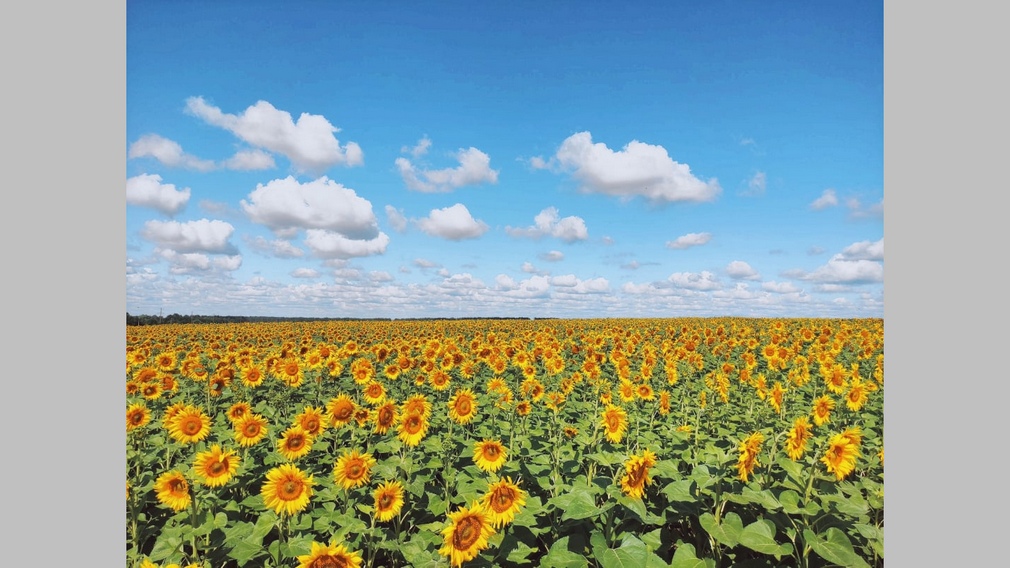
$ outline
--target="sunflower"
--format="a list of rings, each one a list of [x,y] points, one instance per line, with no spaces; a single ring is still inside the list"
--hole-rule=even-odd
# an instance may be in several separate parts
[[[432,372],[429,376],[430,381],[434,390],[439,391],[445,390],[450,384],[451,380],[451,376],[443,370],[439,369]]]
[[[151,415],[149,410],[145,405],[139,403],[128,406],[126,416],[126,428],[128,432],[136,428],[146,426],[150,421]]]
[[[404,494],[402,485],[399,481],[385,482],[375,490],[373,494],[374,500],[375,516],[378,521],[383,522],[387,521],[399,514],[404,503]]]
[[[210,380],[208,387],[210,396],[222,396],[224,389],[230,386],[230,379],[226,374],[216,373]]]
[[[813,407],[813,417],[815,425],[820,426],[830,421],[830,415],[835,406],[834,400],[828,395],[824,395],[814,400]]]
[[[652,388],[649,384],[641,384],[636,387],[636,396],[641,400],[645,401],[649,401],[654,400],[654,392]]]
[[[286,429],[276,443],[277,450],[287,461],[293,461],[306,455],[310,452],[314,439],[311,435],[298,425],[294,425]]]
[[[659,414],[664,416],[669,414],[671,409],[670,406],[670,393],[666,390],[661,390],[660,395],[658,409]]]
[[[469,508],[463,507],[448,515],[450,523],[442,532],[444,544],[438,551],[440,555],[448,557],[452,566],[456,567],[476,557],[479,552],[489,546],[488,540],[495,532],[491,522],[491,515],[482,507],[480,503],[475,501]]]
[[[385,398],[385,389],[381,383],[373,380],[367,383],[364,388],[363,395],[364,400],[369,404],[374,405],[372,406],[382,403]]]
[[[634,401],[636,396],[636,386],[629,380],[625,379],[621,379],[619,387],[619,394],[622,402],[627,403]]]
[[[263,384],[265,377],[265,375],[261,367],[254,365],[242,369],[240,377],[242,384],[249,388],[256,388]]]
[[[294,418],[294,423],[302,428],[305,432],[314,437],[322,433],[325,428],[324,412],[322,408],[316,407],[305,407],[302,412]]]
[[[632,498],[643,498],[645,485],[651,484],[651,478],[648,470],[657,464],[657,456],[646,448],[641,455],[632,455],[625,463],[625,473],[620,480],[622,492]]]
[[[578,435],[578,429],[568,426],[563,427],[563,432],[565,436],[571,439]]]
[[[384,434],[395,424],[398,416],[398,412],[396,403],[392,401],[387,401],[375,410],[375,433]]]
[[[177,441],[181,443],[195,443],[204,439],[209,435],[211,428],[211,419],[198,408],[187,405],[170,419],[168,426],[169,434]]]
[[[238,468],[240,459],[233,450],[223,451],[220,445],[214,444],[209,451],[200,452],[196,455],[194,466],[197,475],[203,484],[212,487],[222,486],[230,480]]]
[[[427,433],[428,426],[428,422],[421,414],[412,412],[406,414],[401,417],[398,431],[398,438],[402,441],[409,447],[413,447],[417,446]]]
[[[602,414],[601,426],[605,429],[605,434],[608,440],[613,443],[620,442],[628,426],[627,415],[626,411],[621,407],[609,404]]]
[[[495,528],[502,527],[513,521],[516,515],[525,504],[525,494],[511,478],[507,477],[489,486],[487,493],[482,498],[481,503],[485,511],[490,517],[490,523]]]
[[[506,460],[507,452],[501,442],[496,440],[486,440],[478,442],[474,445],[473,460],[480,469],[486,472],[494,472],[500,469],[504,464]]]
[[[297,568],[360,568],[362,561],[360,553],[351,551],[342,545],[338,545],[334,542],[327,546],[312,541],[310,554],[297,556],[299,563]]]
[[[307,475],[294,464],[284,464],[270,470],[266,476],[266,480],[260,489],[266,507],[271,508],[278,514],[285,513],[290,516],[306,508],[312,494],[313,476]]]
[[[145,398],[149,400],[155,400],[161,397],[162,390],[162,386],[160,382],[149,382],[143,384],[140,390],[140,394]]]
[[[476,416],[477,410],[477,403],[476,398],[471,389],[461,389],[455,393],[448,403],[450,418],[461,425],[469,423]]]
[[[354,419],[359,427],[363,427],[368,423],[371,418],[371,410],[367,407],[361,406],[355,411],[354,415]]]
[[[833,435],[830,439],[828,449],[820,461],[825,464],[827,471],[834,474],[837,480],[841,481],[855,469],[856,458],[860,455],[859,446],[861,436],[853,436],[852,432],[847,430],[841,433]]]
[[[338,459],[334,467],[334,480],[346,490],[354,488],[367,483],[370,477],[371,468],[375,465],[376,461],[369,453],[360,454],[356,449],[345,453]]]
[[[173,470],[162,474],[155,482],[156,497],[163,504],[175,511],[180,511],[185,509],[191,504],[191,496],[189,490],[189,485],[182,473]]]
[[[261,441],[266,435],[267,431],[266,427],[269,422],[263,417],[256,414],[249,414],[233,424],[234,428],[236,442],[243,447],[249,447],[254,445]]]
[[[279,361],[275,366],[275,373],[281,381],[290,387],[296,388],[301,385],[304,379],[304,372],[296,358],[292,357]]]
[[[769,402],[777,414],[782,414],[782,407],[784,392],[781,382],[776,382],[770,393]]]
[[[407,398],[402,407],[402,414],[419,413],[426,420],[430,417],[432,410],[432,405],[423,394],[416,394]]]
[[[859,411],[868,400],[869,390],[865,384],[857,380],[853,380],[850,388],[846,396],[846,406],[853,411]]]
[[[356,406],[348,394],[342,394],[329,401],[326,408],[332,427],[340,427],[346,425],[352,420]]]
[[[764,440],[764,436],[759,432],[754,432],[743,441],[739,447],[739,454],[737,466],[739,474],[741,480],[746,483],[749,477],[753,472],[756,466],[760,465],[757,458]]]
[[[233,425],[240,420],[251,413],[251,405],[247,402],[242,401],[234,403],[228,410],[227,415],[228,419],[232,422]]]
[[[525,416],[529,415],[532,409],[532,404],[528,401],[524,400],[517,403],[516,407],[516,411],[519,416]]]
[[[796,419],[791,429],[787,435],[786,446],[787,455],[795,461],[801,458],[805,451],[807,442],[812,435],[811,427],[808,419],[805,415]]]

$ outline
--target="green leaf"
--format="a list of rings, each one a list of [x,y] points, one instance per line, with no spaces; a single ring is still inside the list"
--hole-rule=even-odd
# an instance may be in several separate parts
[[[570,492],[562,494],[550,499],[549,503],[553,505],[563,512],[562,520],[579,520],[596,516],[602,512],[601,508],[596,506],[594,497],[587,488],[579,487],[575,487]],[[613,502],[608,504],[613,507]]]
[[[740,544],[755,551],[765,554],[774,555],[777,559],[784,555],[790,554],[794,551],[792,545],[788,543],[780,544],[775,540],[775,525],[769,520],[763,519],[754,522],[744,528],[739,537]]]
[[[226,527],[228,523],[228,515],[223,512],[219,512],[214,516],[213,525],[215,528],[222,529]]]
[[[697,488],[695,482],[691,480],[678,480],[670,483],[661,491],[670,501],[689,502],[695,502],[696,498],[692,491]]]
[[[705,513],[699,517],[699,521],[702,526],[717,542],[730,548],[735,547],[739,542],[739,536],[743,529],[742,519],[735,513],[731,512],[726,514],[721,523],[718,523],[715,518],[711,513]]]
[[[657,551],[662,545],[662,536],[661,538],[662,528],[656,529],[648,533],[642,535],[642,540],[651,551]]]
[[[598,550],[594,548],[594,556],[602,568],[643,568],[667,566],[666,562],[647,548],[644,542],[629,534],[623,541],[619,548]]]
[[[228,552],[228,557],[236,560],[239,566],[243,566],[252,560],[264,553],[264,549],[260,543],[253,543],[246,540],[241,540],[236,542]]]
[[[541,560],[539,566],[542,568],[588,568],[588,562],[584,555],[575,553],[568,549],[569,539],[568,535],[554,542],[548,552]]]
[[[162,535],[156,542],[149,556],[151,560],[156,562],[168,558],[177,553],[183,543],[183,539],[177,536],[166,536]]]
[[[823,538],[809,529],[803,529],[803,535],[805,541],[817,555],[832,563],[847,567],[866,567],[870,566],[855,551],[851,542],[846,534],[836,527],[830,527],[824,533]]]
[[[669,568],[714,568],[715,564],[714,559],[699,559],[696,555],[695,549],[693,545],[685,543],[677,546]]]
[[[779,493],[778,500],[782,506],[782,510],[786,513],[792,515],[800,513],[799,503],[800,497],[796,491],[790,490],[786,490]]]

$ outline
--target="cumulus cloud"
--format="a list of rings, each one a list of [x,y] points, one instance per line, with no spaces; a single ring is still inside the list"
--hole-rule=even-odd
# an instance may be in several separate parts
[[[421,258],[417,258],[413,261],[414,265],[415,265],[423,269],[436,268],[442,266],[435,262],[425,259]]]
[[[513,290],[518,288],[518,286],[514,279],[507,275],[503,274],[498,274],[495,278],[496,287],[500,290]]]
[[[228,241],[235,229],[230,223],[218,220],[201,219],[184,223],[173,221],[165,221],[151,220],[146,223],[140,233],[142,237],[152,242],[164,249],[169,249],[178,253],[198,253],[235,254],[235,247]]]
[[[667,241],[665,246],[668,248],[680,250],[686,249],[695,246],[703,245],[709,242],[712,236],[710,233],[705,232],[701,233],[689,233],[679,237],[672,241]]]
[[[390,205],[385,205],[385,211],[389,224],[397,232],[402,233],[406,230],[408,223],[407,219],[401,211]]]
[[[355,191],[324,177],[302,184],[289,175],[286,179],[273,180],[265,185],[259,184],[248,196],[248,200],[241,200],[241,207],[251,220],[268,227],[280,236],[291,236],[301,229],[318,229],[336,233],[350,239],[371,240],[379,234],[376,216],[369,201],[358,196]]]
[[[213,271],[230,272],[237,270],[241,265],[242,259],[240,255],[217,256],[211,257],[203,253],[182,253],[168,249],[162,249],[158,251],[159,256],[169,263],[169,272],[176,275],[205,273]]]
[[[867,241],[863,241],[855,243],[845,248],[840,255],[842,259],[850,261],[857,260],[863,260],[882,261],[884,258],[884,239],[882,238],[876,242]]]
[[[534,225],[526,228],[515,228],[507,226],[505,230],[510,235],[517,237],[527,237],[538,239],[544,236],[551,236],[567,242],[573,242],[579,240],[587,240],[588,232],[584,220],[576,216],[571,216],[559,218],[558,210],[554,207],[548,207],[541,211],[534,219]]]
[[[374,238],[368,239],[349,238],[343,234],[336,232],[320,229],[310,229],[306,231],[305,243],[315,256],[326,259],[343,259],[384,254],[390,238],[384,233],[380,232]]]
[[[181,146],[176,142],[156,134],[148,134],[141,137],[130,146],[128,153],[129,158],[153,157],[166,166],[188,169],[204,172],[213,170],[216,166],[212,160],[205,160],[184,152]]]
[[[227,130],[250,145],[283,155],[288,158],[296,169],[305,172],[321,172],[335,165],[355,166],[363,164],[363,152],[356,142],[350,142],[341,146],[334,133],[341,131],[321,115],[302,113],[296,122],[288,112],[277,109],[267,101],[260,100],[239,115],[223,113],[220,109],[207,103],[202,97],[190,97],[187,101],[186,111],[210,124]]]
[[[830,188],[824,190],[820,196],[810,204],[810,208],[814,210],[821,210],[838,205],[838,201],[835,190]]]
[[[741,194],[745,196],[759,196],[765,193],[767,183],[765,171],[757,171],[748,181],[748,188]]]
[[[679,272],[671,274],[667,280],[677,287],[692,290],[701,291],[716,290],[722,288],[716,275],[708,271],[704,271],[700,273]]]
[[[245,242],[257,252],[278,258],[299,258],[304,256],[304,252],[289,241],[282,239],[269,240],[261,236],[257,236],[253,238],[246,237]]]
[[[579,279],[573,274],[554,276],[549,279],[550,284],[555,287],[566,293],[583,294],[590,294],[603,293],[610,290],[609,281],[604,278],[600,277],[584,280]]]
[[[161,184],[162,178],[156,174],[142,174],[126,180],[126,199],[129,204],[152,208],[157,210],[166,215],[172,216],[184,209],[190,197],[191,191],[188,187],[177,191],[175,184]]]
[[[409,153],[416,159],[426,154],[431,146],[432,142],[427,136],[423,136],[414,147],[410,148],[403,146],[401,149],[401,153]]]
[[[232,157],[220,163],[221,167],[232,170],[246,171],[272,169],[276,167],[273,157],[267,153],[257,149],[251,150],[240,150]]]
[[[419,169],[406,158],[400,157],[395,160],[395,164],[401,176],[409,189],[426,193],[449,192],[460,187],[468,185],[477,185],[483,183],[497,183],[499,171],[490,169],[490,159],[488,155],[474,147],[466,149],[460,149],[455,156],[461,165],[454,168],[448,168],[437,170],[429,170]]]
[[[581,184],[581,190],[590,193],[601,193],[627,199],[640,196],[652,202],[705,202],[714,200],[722,190],[717,180],[703,181],[692,174],[689,166],[674,161],[662,146],[647,144],[634,140],[618,151],[612,150],[602,143],[593,143],[589,131],[574,134],[565,140],[553,158],[561,169],[570,172]]]
[[[312,279],[320,277],[320,273],[314,269],[308,268],[298,268],[291,272],[291,276],[295,278],[306,279]]]
[[[560,261],[564,259],[564,254],[560,251],[552,250],[537,256],[541,259],[550,262],[556,262]]]
[[[791,283],[787,282],[780,282],[771,281],[762,283],[761,288],[766,291],[778,294],[787,294],[800,292],[801,290]]]
[[[394,277],[386,271],[370,271],[368,274],[369,281],[374,282],[389,282],[394,280]]]
[[[734,279],[743,280],[756,280],[760,278],[759,273],[750,266],[747,262],[736,260],[729,263],[726,268],[727,275]]]
[[[853,219],[878,218],[883,216],[883,201],[878,202],[864,207],[858,198],[853,197],[846,200],[845,204],[849,211],[849,216]]]
[[[455,241],[476,238],[484,234],[490,227],[482,221],[474,219],[466,207],[461,202],[452,206],[440,209],[435,209],[431,211],[428,217],[418,220],[417,224],[420,229],[427,234]]]
[[[803,280],[823,284],[862,284],[883,282],[883,239],[875,242],[865,241],[854,243],[845,248],[842,253],[836,254],[825,264],[809,272],[799,270],[787,271],[786,275]]]

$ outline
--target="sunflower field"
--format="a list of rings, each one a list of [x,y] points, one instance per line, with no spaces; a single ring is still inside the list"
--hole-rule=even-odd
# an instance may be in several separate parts
[[[666,319],[358,321],[129,326],[126,339],[127,567],[354,567],[521,566],[568,567],[883,566],[883,320],[686,318]]]

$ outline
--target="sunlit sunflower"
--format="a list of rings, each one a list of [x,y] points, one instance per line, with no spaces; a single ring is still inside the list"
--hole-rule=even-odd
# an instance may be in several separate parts
[[[485,510],[489,514],[491,523],[494,528],[498,528],[512,522],[516,515],[525,504],[525,493],[512,480],[510,476],[490,485],[487,492],[482,498],[481,503]]]
[[[622,407],[613,405],[608,405],[602,414],[601,425],[605,430],[606,438],[613,443],[617,443],[621,441],[628,426],[627,413]]]
[[[846,406],[853,411],[859,411],[868,400],[869,390],[866,383],[861,382],[857,380],[853,380],[849,390],[846,395]]]
[[[621,401],[625,403],[629,403],[635,400],[636,394],[636,385],[629,380],[621,379],[619,386],[619,393]]]
[[[230,387],[230,378],[226,375],[217,372],[210,380],[208,386],[209,394],[216,397],[222,395],[225,388]]]
[[[251,365],[241,370],[240,377],[242,384],[249,388],[256,388],[263,384],[265,378],[265,374],[260,366],[256,365]]]
[[[370,408],[363,406],[359,406],[356,410],[354,414],[354,419],[359,427],[364,427],[371,419],[372,413]]]
[[[664,416],[670,414],[670,393],[666,390],[661,390],[660,393],[658,409],[659,414]]]
[[[294,464],[284,464],[270,470],[266,476],[266,480],[261,488],[261,494],[267,507],[272,509],[278,514],[284,513],[290,516],[306,508],[312,494],[313,476],[307,475]]]
[[[212,487],[222,486],[229,481],[238,469],[240,459],[233,450],[222,450],[221,445],[215,444],[207,451],[199,452],[196,456],[194,463],[195,473],[203,484]]]
[[[770,404],[777,414],[781,414],[783,401],[784,391],[782,383],[777,381],[774,385],[769,394],[769,398],[768,399]]]
[[[483,550],[488,547],[488,539],[495,533],[489,513],[484,509],[480,503],[475,501],[469,508],[463,507],[454,512],[448,514],[450,524],[442,532],[444,543],[439,550],[440,555],[448,557],[452,566],[457,567],[474,558]]]
[[[835,435],[830,438],[827,451],[820,461],[825,464],[827,471],[834,474],[840,482],[854,470],[856,461],[860,454],[859,449],[859,443],[850,431],[846,431]]]
[[[150,422],[151,414],[149,410],[145,405],[138,403],[130,405],[127,409],[126,418],[126,429],[129,431],[145,426]]]
[[[416,394],[407,398],[407,399],[402,406],[402,414],[417,413],[421,414],[426,419],[430,418],[433,407],[431,403],[427,399],[425,395],[421,394]]]
[[[578,429],[568,426],[563,427],[563,432],[566,437],[570,439],[578,435]]]
[[[524,400],[517,403],[516,407],[516,411],[519,416],[526,416],[530,414],[532,407],[531,402]]]
[[[154,400],[160,398],[163,389],[160,382],[149,382],[143,384],[140,389],[140,393],[145,399]]]
[[[344,453],[336,462],[334,469],[334,478],[337,483],[342,486],[345,490],[354,488],[367,483],[370,478],[371,467],[375,465],[376,461],[370,454],[366,453],[362,454],[356,450],[352,450]]]
[[[398,480],[381,484],[373,493],[374,500],[375,516],[378,521],[383,522],[390,520],[400,513],[404,503],[404,494],[402,485]]]
[[[283,360],[279,360],[275,365],[274,372],[280,380],[290,387],[297,387],[301,385],[304,380],[304,372],[297,358],[291,357]]]
[[[813,407],[813,419],[815,425],[820,426],[830,421],[830,415],[835,406],[834,400],[828,395],[824,395],[814,400]]]
[[[648,470],[657,464],[657,456],[646,448],[641,455],[632,455],[625,463],[625,473],[620,480],[622,492],[632,498],[642,498],[644,494],[644,487],[652,482]]]
[[[305,407],[294,419],[294,423],[299,426],[307,433],[311,436],[315,437],[322,433],[326,426],[325,421],[324,412],[322,408],[318,407]]]
[[[374,406],[382,403],[385,398],[385,389],[381,383],[373,380],[367,383],[364,388],[362,395],[366,403],[370,404]]]
[[[228,419],[232,422],[233,426],[237,421],[251,413],[251,405],[247,402],[242,401],[234,403],[228,410],[227,415]]]
[[[401,417],[398,431],[398,437],[402,442],[409,447],[413,447],[417,446],[427,433],[428,426],[428,422],[421,414],[412,412],[406,414]]]
[[[357,552],[351,551],[342,545],[337,545],[334,541],[329,545],[323,545],[312,541],[310,554],[297,556],[299,563],[297,568],[360,568],[362,564],[362,556]]]
[[[737,465],[739,476],[742,481],[746,483],[749,477],[753,472],[756,466],[760,465],[757,458],[764,440],[764,436],[759,432],[754,432],[747,437],[739,446],[739,455]]]
[[[330,419],[332,427],[340,427],[349,423],[353,418],[356,405],[348,394],[342,394],[328,401],[327,408],[327,413]]]
[[[486,439],[474,444],[473,459],[478,468],[486,472],[493,472],[497,471],[505,464],[507,451],[500,441]]]
[[[175,471],[170,471],[159,476],[155,483],[156,498],[163,504],[175,511],[180,511],[185,509],[191,504],[191,496],[189,490],[189,485],[182,473]]]
[[[451,376],[440,368],[430,373],[429,379],[435,391],[442,391],[449,387],[451,380]]]
[[[250,414],[233,423],[235,440],[241,446],[246,447],[250,447],[260,442],[267,434],[267,428],[268,421],[262,416],[255,414]]]
[[[311,449],[313,442],[313,437],[298,425],[287,428],[282,434],[276,445],[278,451],[286,460],[293,461],[306,455]]]
[[[375,410],[375,433],[382,434],[387,433],[390,428],[395,425],[398,417],[398,407],[394,401],[387,401]]]
[[[638,399],[645,401],[649,401],[654,400],[654,392],[652,388],[649,384],[639,384],[636,388],[636,395]]]
[[[168,425],[168,430],[173,439],[181,443],[195,443],[204,439],[209,435],[212,423],[210,418],[201,409],[191,406],[186,406],[172,417]]]
[[[460,424],[467,424],[476,416],[477,410],[477,401],[471,389],[460,389],[450,399],[448,403],[449,411],[449,417],[456,422]]]
[[[489,393],[507,389],[508,387],[505,381],[499,377],[495,377],[487,381],[486,388]]]
[[[805,451],[807,442],[811,437],[813,433],[807,416],[801,416],[796,419],[792,427],[787,435],[786,446],[787,455],[795,461],[801,458]]]

